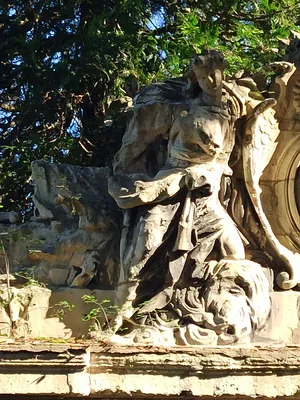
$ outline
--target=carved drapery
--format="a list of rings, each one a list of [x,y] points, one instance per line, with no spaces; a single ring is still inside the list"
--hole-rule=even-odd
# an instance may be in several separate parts
[[[189,345],[244,343],[267,324],[270,309],[269,292],[273,289],[292,289],[300,283],[300,167],[300,70],[288,62],[274,63],[276,98],[263,99],[250,77],[227,82],[223,80],[224,59],[218,52],[207,52],[192,59],[188,74],[182,79],[172,79],[145,87],[136,96],[121,148],[114,160],[114,172],[44,164],[40,162],[34,164],[33,170],[37,182],[34,200],[36,205],[36,221],[51,221],[51,237],[42,250],[29,255],[37,267],[49,271],[57,264],[68,269],[63,275],[62,284],[79,287],[101,284],[105,288],[115,288],[119,313],[110,325],[115,331],[114,340],[126,343]],[[105,191],[96,187],[100,180]],[[71,240],[65,240],[66,231]]]
[[[245,180],[251,200],[260,192],[259,181],[264,165],[256,169],[252,160],[257,157],[257,128],[268,131],[275,126],[274,134],[278,136],[278,124],[273,115],[266,118],[265,110],[277,102],[270,100],[266,104],[254,100],[250,95],[249,81],[222,83],[222,71],[226,63],[218,52],[208,52],[193,59],[188,74],[188,84],[177,95],[171,81],[161,86],[155,84],[146,89],[137,97],[135,110],[123,139],[123,145],[116,157],[115,176],[110,180],[109,191],[121,208],[125,209],[123,230],[121,242],[121,271],[117,291],[117,299],[121,308],[115,323],[115,331],[127,324],[135,326],[133,332],[125,340],[156,341],[163,337],[170,344],[221,344],[247,341],[258,330],[266,324],[270,310],[269,285],[262,266],[249,259],[245,238],[239,232],[234,222],[226,211],[226,202],[222,197],[229,190],[232,172],[228,162],[233,150],[239,122],[248,112],[249,118],[244,142],[241,147],[246,171]],[[260,221],[262,234],[270,231],[260,202],[253,201],[254,209]],[[263,160],[268,164],[269,146],[264,151]],[[257,117],[264,122],[265,126],[257,125]],[[155,144],[158,152],[149,151]],[[277,140],[271,135],[270,142]]]

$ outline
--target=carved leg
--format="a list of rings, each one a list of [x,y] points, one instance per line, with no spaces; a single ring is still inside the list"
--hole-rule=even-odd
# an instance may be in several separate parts
[[[145,207],[145,213],[134,220],[130,221],[128,214],[125,216],[125,220],[121,244],[121,263],[119,283],[115,293],[116,304],[120,306],[120,310],[116,319],[115,319],[113,328],[115,332],[120,328],[124,318],[129,319],[134,314],[135,310],[132,304],[136,297],[136,291],[140,283],[139,274],[149,259],[163,242],[163,238],[166,233],[173,218],[179,206],[179,203],[166,205],[157,205],[147,210]]]
[[[112,331],[115,333],[119,330],[123,323],[123,321],[131,318],[135,311],[134,307],[132,305],[136,297],[136,291],[140,282],[138,280],[133,282],[124,283],[119,286],[115,293],[115,300],[116,304],[120,304],[121,307],[118,313],[111,326]]]
[[[221,218],[222,224],[222,232],[220,236],[217,241],[219,242],[220,246],[220,254],[223,259],[228,259],[245,260],[245,252],[244,245],[238,230],[234,223],[223,207],[218,202],[216,209],[217,215]]]
[[[245,259],[245,252],[243,243],[237,229],[232,222],[227,220],[223,222],[225,223],[224,229],[219,239],[220,246],[221,252],[221,257],[224,259],[232,259],[241,260]]]

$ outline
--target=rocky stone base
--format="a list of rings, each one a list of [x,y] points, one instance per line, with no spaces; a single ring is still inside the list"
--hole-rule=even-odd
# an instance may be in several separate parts
[[[94,328],[98,329],[98,335],[94,332],[91,337],[107,338],[107,334],[101,330],[107,323],[110,313],[117,312],[118,308],[114,308],[114,290],[85,289],[65,287],[57,287],[47,288],[40,286],[10,287],[10,302],[8,296],[6,284],[0,283],[0,338],[0,343],[10,336],[14,339],[46,339],[53,338],[65,340],[90,337]],[[290,292],[271,292],[272,309],[267,326],[252,339],[252,344],[263,345],[275,345],[300,344],[300,321],[299,316],[300,292],[288,291]],[[99,311],[95,319],[84,321],[85,317],[94,310]],[[92,298],[94,302],[85,301],[86,296]],[[120,339],[117,343],[123,343]],[[94,326],[96,321],[98,325]]]
[[[2,345],[0,349],[0,394],[7,396],[33,396],[32,399],[50,396],[54,398],[137,398],[153,397],[158,398],[170,397],[199,398],[221,397],[226,398],[236,397],[249,398],[300,397],[300,346],[269,346],[201,348],[178,348],[132,347],[123,348],[85,343],[69,345],[65,344],[37,344],[21,344]]]

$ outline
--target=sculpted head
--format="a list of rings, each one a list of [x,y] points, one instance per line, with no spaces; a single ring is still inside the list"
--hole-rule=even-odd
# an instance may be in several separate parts
[[[221,53],[217,51],[211,50],[206,50],[200,54],[196,54],[192,59],[186,77],[188,78],[189,84],[190,93],[191,97],[196,97],[197,88],[201,88],[202,91],[209,95],[213,96],[222,89],[223,73],[224,69],[229,65]]]

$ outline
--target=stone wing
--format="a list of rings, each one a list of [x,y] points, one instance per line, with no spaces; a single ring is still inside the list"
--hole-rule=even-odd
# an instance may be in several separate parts
[[[274,232],[264,209],[262,201],[262,188],[260,182],[263,172],[269,164],[272,157],[276,149],[280,132],[278,121],[276,120],[274,107],[276,104],[276,99],[266,99],[254,108],[247,120],[244,140],[243,145],[243,168],[246,187],[266,238],[265,243],[261,243],[262,250],[270,249],[272,259],[279,260],[280,268],[288,272],[281,272],[277,277],[277,284],[284,289],[290,289],[297,285],[300,281],[300,255],[292,251],[286,247],[279,241],[277,236]]]

